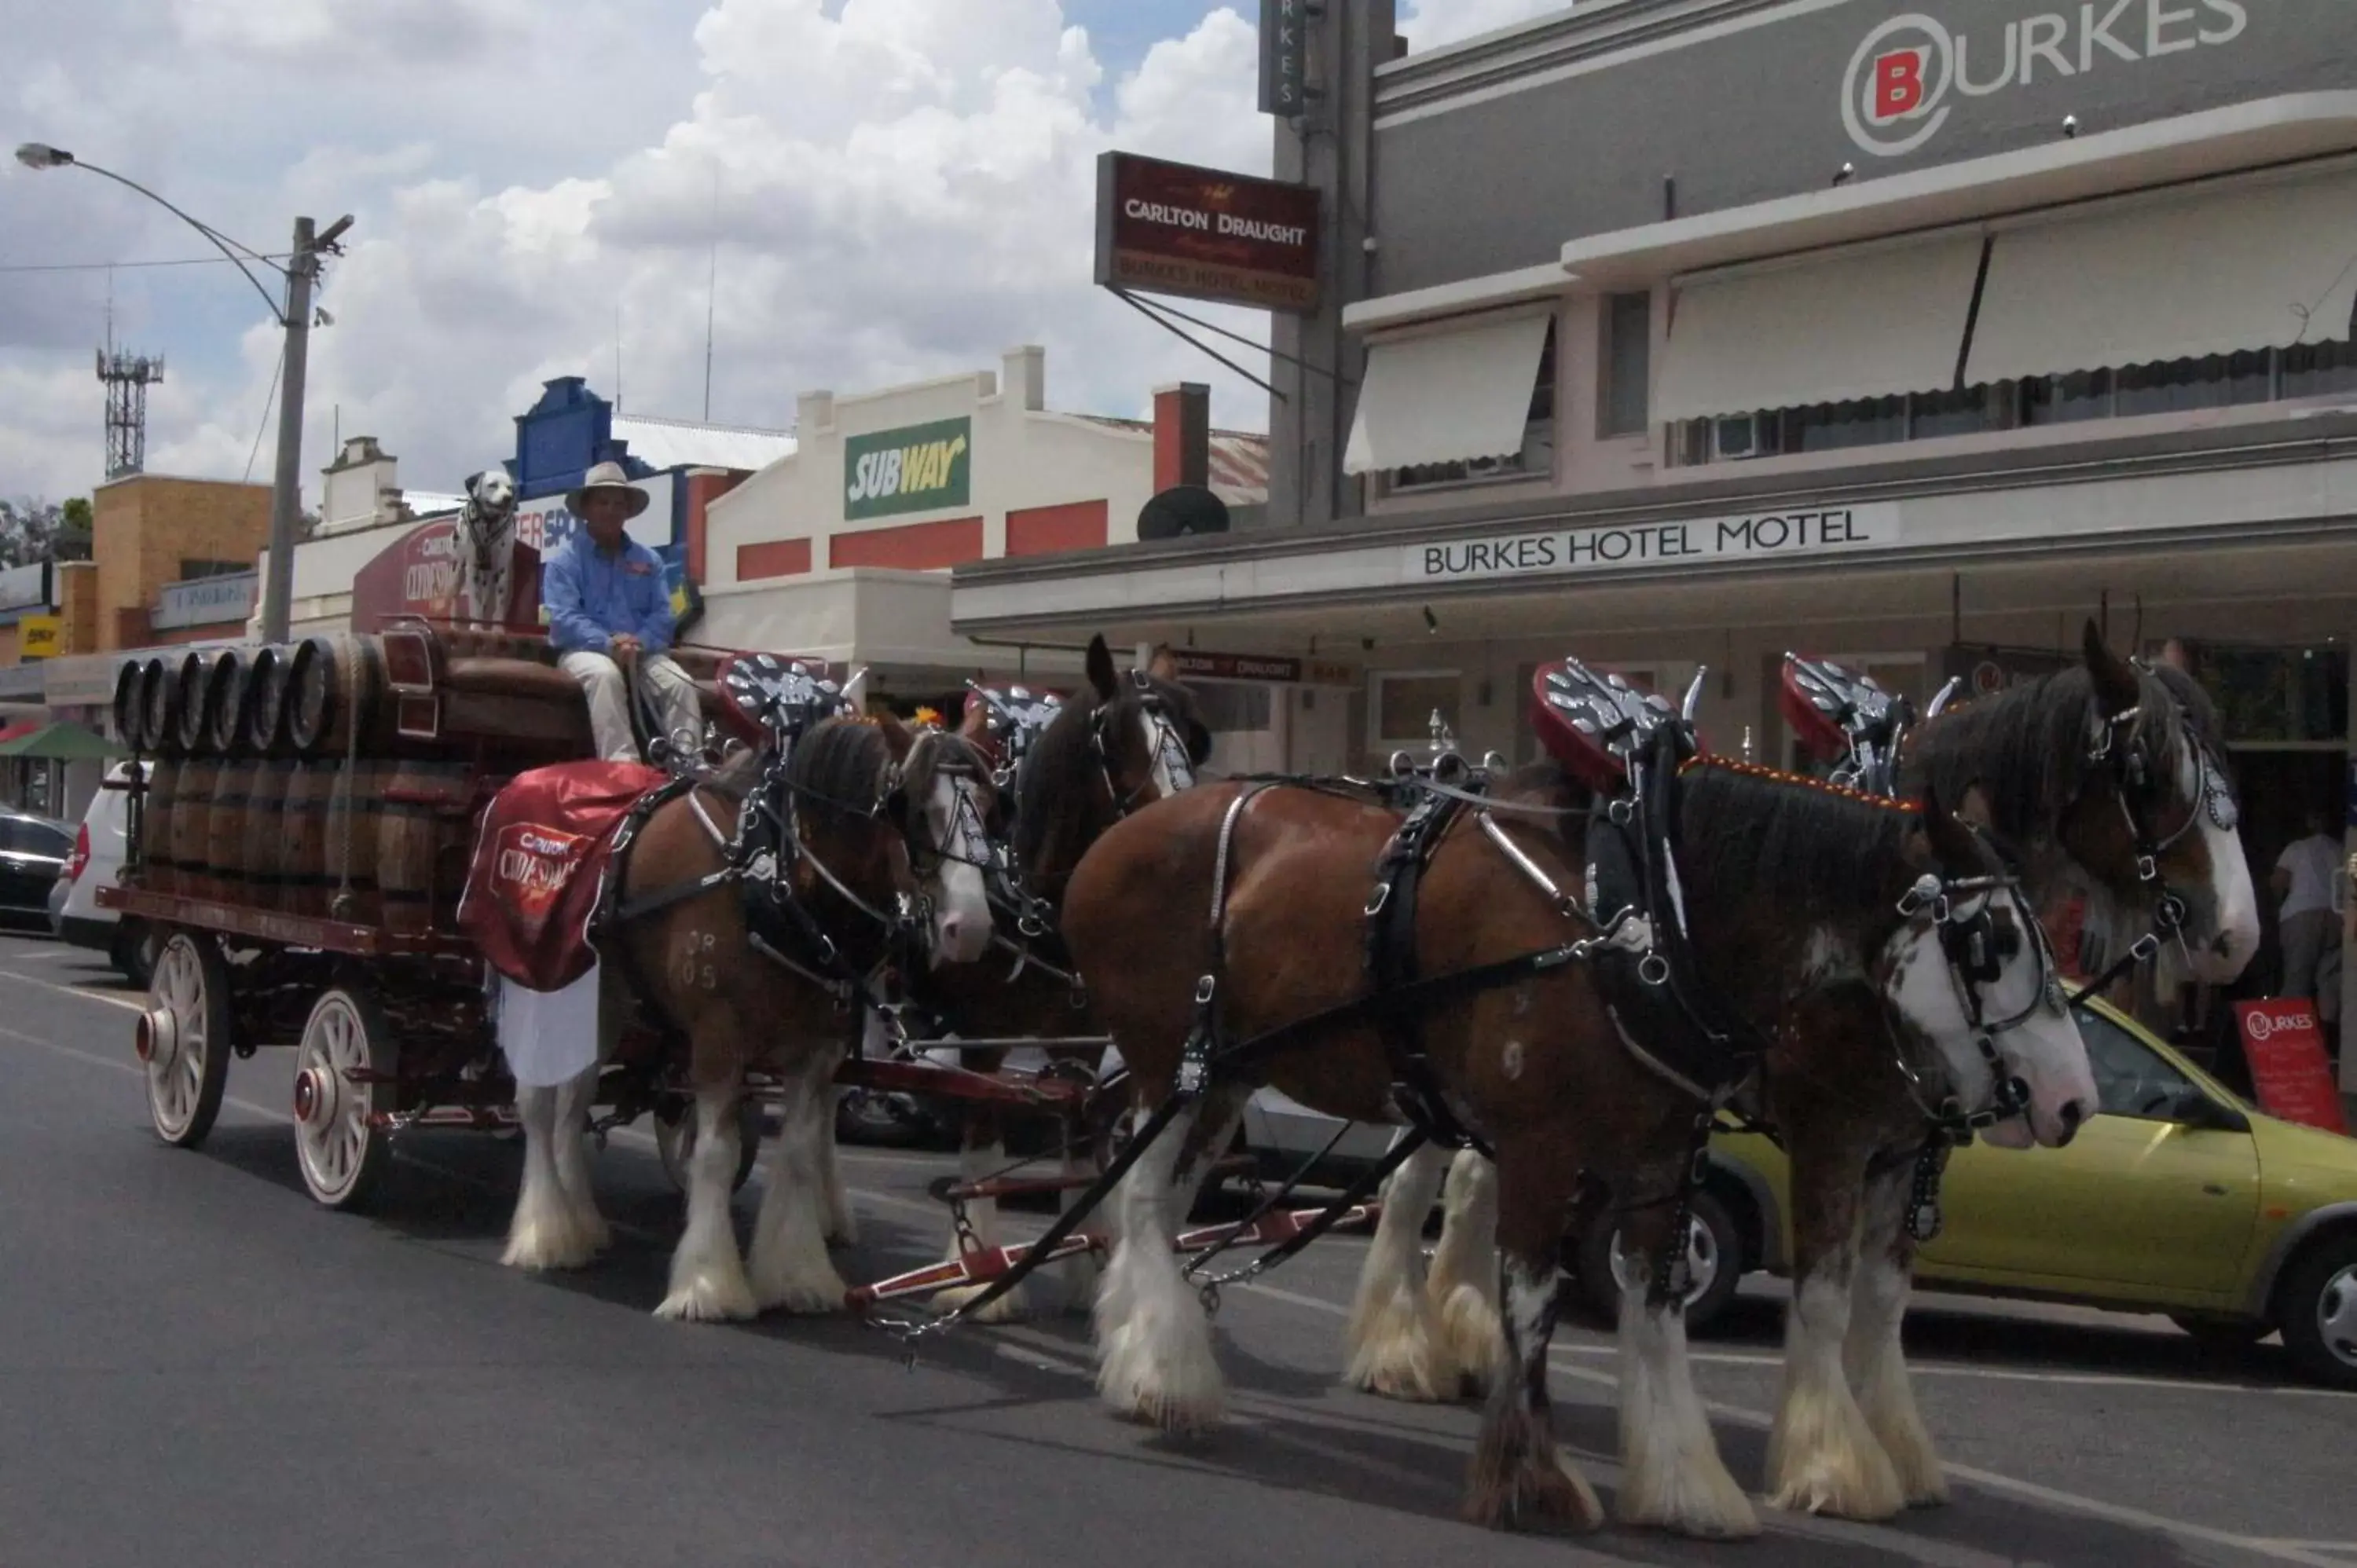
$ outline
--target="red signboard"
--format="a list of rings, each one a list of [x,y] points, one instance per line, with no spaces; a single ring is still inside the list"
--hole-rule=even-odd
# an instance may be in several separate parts
[[[354,575],[351,624],[355,632],[376,633],[388,619],[409,615],[438,621],[462,621],[468,618],[460,596],[461,568],[456,521],[447,519],[423,523],[386,548]],[[521,542],[514,548],[511,575],[513,585],[506,630],[539,633],[539,554]]]
[[[1315,314],[1319,300],[1320,212],[1318,192],[1308,187],[1110,152],[1099,157],[1097,282],[1100,285],[1182,295],[1305,314]]]
[[[2278,998],[2234,1004],[2245,1055],[2260,1107],[2279,1119],[2345,1134],[2348,1131],[2337,1082],[2328,1063],[2314,1002],[2306,998]]]

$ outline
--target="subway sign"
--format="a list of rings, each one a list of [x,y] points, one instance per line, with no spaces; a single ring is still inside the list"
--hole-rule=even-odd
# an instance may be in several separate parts
[[[971,499],[971,420],[962,417],[847,438],[845,445],[845,520],[853,521],[968,506]]]

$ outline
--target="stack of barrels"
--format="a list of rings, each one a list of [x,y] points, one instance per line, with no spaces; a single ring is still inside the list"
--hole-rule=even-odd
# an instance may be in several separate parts
[[[380,639],[334,635],[287,645],[197,651],[125,663],[114,691],[113,718],[123,742],[156,759],[144,805],[138,874],[150,892],[415,934],[447,926],[464,880],[474,781],[468,765],[399,744]]]

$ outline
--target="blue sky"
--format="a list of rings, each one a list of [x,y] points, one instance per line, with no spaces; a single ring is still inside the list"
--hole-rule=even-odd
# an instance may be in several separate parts
[[[1267,166],[1272,130],[1253,109],[1255,0],[40,0],[11,5],[10,68],[0,82],[0,144],[48,140],[144,180],[249,244],[282,246],[293,213],[357,215],[350,256],[333,267],[325,299],[338,325],[316,335],[305,469],[316,476],[336,421],[401,453],[407,484],[440,489],[494,457],[543,380],[574,372],[609,381],[619,306],[633,407],[691,416],[701,408],[705,271],[716,179],[724,192],[714,417],[729,423],[784,424],[801,389],[853,391],[995,364],[1006,345],[1044,343],[1058,407],[1134,414],[1158,381],[1209,378],[1222,424],[1264,424],[1265,400],[1088,285],[1093,157],[1108,145],[1249,171]],[[244,474],[274,374],[277,338],[252,289],[222,267],[116,273],[119,338],[171,361],[151,406],[151,467],[233,479]],[[90,360],[103,330],[105,274],[0,274],[0,495],[79,493],[99,477],[101,403]],[[33,173],[0,165],[0,265],[188,257],[204,245],[167,216],[85,172]],[[1402,18],[1417,47],[1560,6],[1561,0],[1423,0]]]

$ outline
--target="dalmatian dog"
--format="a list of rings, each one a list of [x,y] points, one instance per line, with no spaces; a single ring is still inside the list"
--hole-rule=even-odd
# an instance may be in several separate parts
[[[511,566],[517,534],[517,505],[513,482],[503,469],[494,468],[471,476],[466,482],[468,499],[458,522],[461,565],[460,595],[463,618],[478,625],[504,625],[509,618],[512,593]]]

